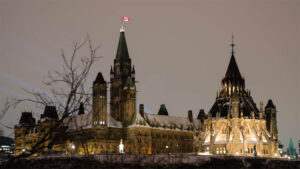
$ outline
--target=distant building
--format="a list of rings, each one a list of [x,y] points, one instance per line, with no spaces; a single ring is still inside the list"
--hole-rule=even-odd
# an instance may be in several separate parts
[[[294,145],[292,139],[290,139],[289,146],[287,149],[287,153],[290,159],[297,159],[298,157],[298,155],[296,149],[295,150]]]
[[[300,156],[300,140],[298,140],[298,153]]]
[[[278,149],[280,156],[283,157],[284,155],[284,150],[283,149],[284,145],[279,142]]]
[[[0,136],[0,153],[3,154],[14,154],[14,140],[12,138]]]

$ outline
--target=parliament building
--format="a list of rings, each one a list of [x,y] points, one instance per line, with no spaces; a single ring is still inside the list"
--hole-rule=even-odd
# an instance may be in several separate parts
[[[145,113],[143,104],[136,105],[136,90],[135,69],[131,62],[125,38],[125,31],[121,27],[117,53],[110,71],[110,79],[109,83],[104,79],[102,73],[98,73],[93,83],[92,106],[92,112],[85,113],[83,104],[80,105],[78,113],[70,116],[61,121],[54,106],[46,106],[37,123],[31,112],[23,112],[19,121],[15,128],[15,155],[19,155],[30,150],[41,140],[45,134],[50,132],[48,139],[39,145],[40,149],[33,155],[39,156],[51,152],[62,152],[66,154],[89,154],[118,153],[122,152],[132,154],[187,153],[210,155],[251,156],[266,157],[278,157],[278,135],[276,117],[276,107],[270,99],[266,106],[261,102],[258,109],[252,98],[250,91],[245,88],[245,80],[241,75],[234,54],[234,46],[232,42],[232,53],[227,72],[221,82],[221,89],[217,94],[215,102],[207,115],[202,108],[194,119],[191,109],[181,117],[171,116],[167,110],[166,106],[162,104],[157,114]],[[110,94],[108,98],[108,83]],[[54,130],[52,126],[58,126]]]

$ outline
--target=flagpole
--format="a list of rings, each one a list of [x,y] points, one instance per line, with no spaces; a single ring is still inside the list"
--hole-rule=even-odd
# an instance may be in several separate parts
[[[121,20],[121,25],[120,32],[124,32],[125,30],[124,31],[124,26],[123,23],[124,25],[123,17],[122,15]]]

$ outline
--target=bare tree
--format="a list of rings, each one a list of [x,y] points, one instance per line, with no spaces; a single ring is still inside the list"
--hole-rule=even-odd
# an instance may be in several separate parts
[[[23,89],[30,97],[26,98],[19,99],[15,99],[12,103],[8,102],[6,103],[1,115],[0,118],[13,106],[14,107],[18,105],[23,102],[29,102],[34,104],[38,106],[47,106],[49,105],[57,107],[57,111],[59,116],[58,123],[56,123],[34,144],[30,150],[27,150],[27,153],[23,153],[13,158],[13,160],[24,157],[28,157],[42,149],[45,142],[48,141],[55,140],[51,133],[59,128],[66,118],[78,111],[80,103],[84,103],[85,107],[89,110],[91,109],[91,100],[92,92],[90,87],[86,87],[87,78],[90,71],[93,65],[100,57],[95,54],[100,47],[94,47],[88,35],[87,38],[82,42],[73,42],[73,50],[71,54],[67,56],[64,50],[61,50],[62,64],[62,71],[57,70],[53,72],[49,72],[47,78],[43,81],[50,91],[50,95],[33,89],[32,91]],[[81,52],[84,46],[88,47],[89,52],[88,56],[83,57],[79,57],[79,51]]]

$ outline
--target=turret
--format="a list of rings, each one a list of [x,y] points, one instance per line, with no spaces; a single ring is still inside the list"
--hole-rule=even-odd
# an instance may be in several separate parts
[[[263,102],[261,100],[260,105],[259,118],[262,119],[263,119]]]
[[[21,117],[19,121],[19,125],[27,125],[31,126],[35,125],[35,118],[33,118],[32,113],[33,112],[22,112],[22,113]]]
[[[57,115],[56,107],[54,106],[45,106],[44,112],[45,113],[41,114],[41,121],[54,120],[58,120],[58,113]]]
[[[192,110],[189,110],[188,113],[188,118],[190,122],[193,122],[193,115]]]
[[[277,140],[278,138],[277,121],[276,116],[276,107],[273,103],[271,99],[269,99],[267,104],[265,108],[266,122],[267,129],[273,137],[274,138]]]
[[[131,72],[131,77],[133,80],[134,82],[135,80],[135,69],[134,64]]]
[[[93,126],[106,126],[107,124],[107,86],[106,82],[103,77],[101,72],[99,72],[94,82],[93,83]]]
[[[202,125],[206,117],[204,110],[205,109],[200,109],[199,113],[197,117],[197,119],[201,121],[201,123]]]

